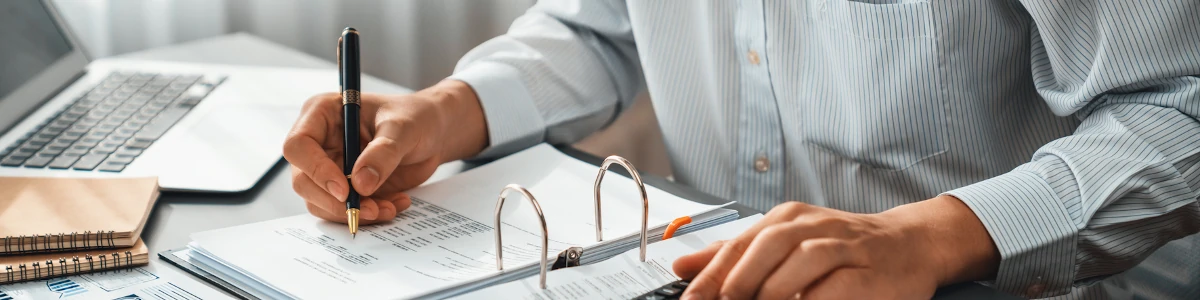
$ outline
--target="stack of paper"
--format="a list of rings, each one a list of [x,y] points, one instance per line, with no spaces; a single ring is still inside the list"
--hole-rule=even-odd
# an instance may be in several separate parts
[[[355,240],[351,238],[344,225],[321,221],[308,215],[303,215],[194,234],[190,256],[202,268],[252,294],[265,298],[357,299],[442,298],[517,279],[538,276],[539,259],[552,260],[557,253],[571,246],[584,247],[583,264],[600,261],[637,247],[643,214],[640,194],[631,179],[610,172],[605,178],[602,190],[602,203],[604,242],[596,242],[592,183],[599,168],[567,156],[547,145],[541,145],[449,178],[411,190],[413,205],[390,223],[363,227]],[[689,201],[648,186],[650,241],[659,240],[666,225],[676,217],[691,216],[694,222],[680,229],[680,233],[701,229],[737,219],[735,211]],[[502,213],[504,271],[497,271],[493,222],[496,199],[501,189],[509,183],[522,184],[533,193],[544,211],[549,233],[549,257],[541,258],[541,226],[531,205],[517,193],[511,193]]]

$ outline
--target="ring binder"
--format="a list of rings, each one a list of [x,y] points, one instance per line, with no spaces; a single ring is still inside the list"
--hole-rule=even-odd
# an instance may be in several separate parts
[[[601,165],[594,184],[594,191],[596,234],[597,243],[602,241],[601,195],[601,184],[607,170],[613,163],[622,166],[629,172],[631,177],[638,187],[643,203],[643,208],[642,223],[640,242],[640,261],[645,262],[647,243],[647,235],[649,207],[649,202],[646,189],[637,169],[626,159],[620,156],[613,155],[606,158]]]
[[[525,188],[517,184],[509,184],[502,189],[498,198],[495,211],[495,220],[494,225],[495,229],[496,251],[496,262],[497,270],[503,271],[502,252],[501,215],[503,205],[510,191],[516,191],[522,194],[532,205],[536,212],[541,223],[542,233],[542,247],[540,261],[540,289],[546,289],[546,283],[548,246],[548,230],[546,221],[542,210],[539,204],[532,194]]]

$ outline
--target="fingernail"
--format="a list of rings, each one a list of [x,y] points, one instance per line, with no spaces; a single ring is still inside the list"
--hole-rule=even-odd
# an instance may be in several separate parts
[[[379,180],[379,176],[378,172],[371,167],[365,167],[360,169],[358,173],[354,175],[355,185],[362,188],[374,189]]]
[[[343,190],[337,183],[331,180],[332,181],[327,181],[325,185],[328,192],[332,194],[337,199],[342,202],[346,201],[347,191]]]

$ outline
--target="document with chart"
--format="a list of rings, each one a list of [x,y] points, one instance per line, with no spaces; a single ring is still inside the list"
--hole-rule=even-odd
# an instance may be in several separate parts
[[[601,186],[603,241],[597,241],[593,189],[598,167],[572,158],[547,145],[540,145],[464,173],[411,190],[412,205],[392,222],[363,227],[353,240],[343,224],[338,224],[303,215],[194,234],[189,255],[203,269],[235,285],[272,298],[341,299],[396,299],[452,296],[494,284],[537,275],[539,259],[551,259],[562,250],[575,246],[583,247],[582,265],[600,261],[639,246],[644,202],[633,180],[610,171]],[[680,229],[681,234],[737,219],[736,212],[717,205],[697,204],[647,185],[649,240],[659,240],[665,227],[673,218],[691,216],[694,222]],[[549,257],[541,258],[542,227],[530,203],[513,192],[503,207],[501,228],[494,228],[495,205],[501,189],[512,182],[526,186],[540,204],[547,224]],[[502,230],[504,271],[497,270],[495,231]]]
[[[127,299],[154,300],[216,300],[233,298],[213,289],[191,280],[174,278],[170,275],[159,273],[151,266],[137,268],[76,275],[43,280],[38,280],[12,284],[0,285],[0,300],[69,299],[86,299],[123,300]]]

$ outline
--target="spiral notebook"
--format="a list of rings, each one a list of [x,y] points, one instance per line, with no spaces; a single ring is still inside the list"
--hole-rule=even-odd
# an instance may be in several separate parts
[[[101,271],[126,268],[148,264],[149,258],[148,249],[139,238],[132,247],[113,249],[96,249],[83,251],[0,257],[0,285],[4,284]]]
[[[0,177],[0,256],[115,248],[134,246],[159,195],[157,178],[56,178]]]

